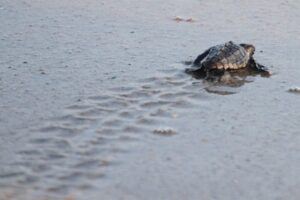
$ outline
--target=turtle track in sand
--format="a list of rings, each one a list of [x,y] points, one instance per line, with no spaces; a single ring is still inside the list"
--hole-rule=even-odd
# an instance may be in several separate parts
[[[173,121],[180,118],[183,114],[188,112],[196,106],[206,107],[210,95],[206,92],[204,87],[199,87],[200,81],[192,78],[183,72],[182,65],[169,70],[161,71],[155,76],[138,80],[133,86],[124,86],[111,88],[100,95],[91,96],[63,109],[61,115],[44,121],[44,123],[31,129],[30,133],[23,146],[18,148],[17,159],[10,164],[19,166],[20,171],[4,171],[0,178],[0,184],[5,188],[29,186],[36,191],[45,191],[55,194],[65,194],[74,189],[86,189],[93,188],[93,180],[109,178],[105,173],[105,168],[114,167],[122,163],[117,159],[118,155],[134,151],[134,145],[150,137],[166,137],[180,134],[180,127],[176,127]]]

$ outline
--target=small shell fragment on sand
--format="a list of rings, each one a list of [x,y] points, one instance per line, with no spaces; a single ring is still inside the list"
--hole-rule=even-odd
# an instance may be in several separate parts
[[[191,18],[193,17],[186,18],[179,16],[177,16],[173,19],[178,22],[184,21],[187,22],[195,22],[195,19]]]
[[[176,134],[177,133],[175,129],[167,127],[163,128],[158,128],[153,131],[154,134],[156,134],[164,136],[171,136]]]
[[[287,90],[292,93],[296,93],[300,94],[300,87],[292,87]]]
[[[180,21],[184,21],[184,18],[180,17],[181,16],[177,16],[173,19],[178,22]]]
[[[195,19],[191,18],[189,18],[184,21],[188,22],[195,22]]]

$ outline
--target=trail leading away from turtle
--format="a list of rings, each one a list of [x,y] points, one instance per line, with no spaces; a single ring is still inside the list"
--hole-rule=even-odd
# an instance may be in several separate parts
[[[300,87],[299,55],[300,51],[300,4],[297,0],[256,1],[212,1],[192,0],[184,1],[102,1],[90,0],[84,1],[56,0],[50,1],[16,0],[1,0],[0,5],[0,110],[0,199],[38,200],[43,199],[218,199],[226,200],[243,199],[283,199],[296,200],[300,198],[300,122],[300,97],[294,88]],[[250,43],[256,45],[255,59],[269,68],[273,75],[267,78],[253,75],[236,77],[237,85],[223,85],[194,78],[183,72],[187,67],[183,62],[193,60],[207,48],[231,40],[238,43]]]

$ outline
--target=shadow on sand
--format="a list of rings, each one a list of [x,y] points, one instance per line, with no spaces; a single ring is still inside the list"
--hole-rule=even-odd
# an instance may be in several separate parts
[[[271,76],[270,72],[266,71],[259,71],[251,67],[247,67],[243,69],[234,70],[218,71],[211,71],[208,73],[196,72],[198,71],[190,72],[186,72],[191,76],[196,79],[201,79],[205,87],[204,89],[209,93],[213,93],[221,95],[228,95],[237,93],[237,92],[236,88],[238,88],[244,85],[244,84],[253,82],[255,76],[259,76],[267,78]],[[190,62],[185,62],[185,64],[190,64]]]

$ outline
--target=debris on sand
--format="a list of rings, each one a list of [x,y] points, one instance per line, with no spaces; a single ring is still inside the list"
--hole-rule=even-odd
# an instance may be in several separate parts
[[[188,22],[194,22],[196,21],[192,18],[189,18],[184,21]]]
[[[191,18],[193,17],[185,18],[180,16],[176,16],[174,19],[175,21],[180,22],[184,21],[185,22],[195,22],[195,19]]]
[[[185,20],[181,17],[179,16],[177,16],[173,19],[178,22],[183,21]]]
[[[300,94],[300,87],[292,87],[287,90],[292,93],[296,93]]]
[[[158,128],[153,131],[154,135],[155,134],[166,136],[171,136],[176,134],[177,133],[175,129],[167,127],[165,128]]]

